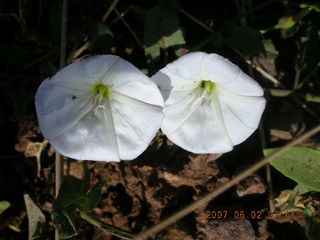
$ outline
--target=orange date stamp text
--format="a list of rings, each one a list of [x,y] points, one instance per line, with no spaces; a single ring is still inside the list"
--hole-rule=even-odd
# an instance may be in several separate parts
[[[280,217],[291,218],[292,220],[295,216],[295,212],[293,211],[284,212],[276,211],[277,210],[273,211],[267,209],[264,209],[260,210],[216,210],[206,211],[206,218],[209,219],[217,219],[215,220],[222,219],[258,219],[256,220],[263,219],[274,219]]]

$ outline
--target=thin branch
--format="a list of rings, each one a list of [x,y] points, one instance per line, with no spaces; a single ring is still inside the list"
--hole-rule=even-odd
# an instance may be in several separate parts
[[[67,33],[67,25],[68,17],[67,19],[68,5],[68,0],[63,0],[62,13],[61,32],[60,52],[60,69],[64,67],[66,63],[66,51]]]
[[[89,48],[90,44],[90,40],[87,40],[82,46],[76,50],[71,59],[74,60],[78,58],[83,52]],[[120,0],[113,0],[113,1],[110,6],[105,13],[102,18],[102,22],[105,22],[109,16],[110,14],[115,8],[119,1]]]
[[[61,31],[60,52],[60,69],[61,69],[65,66],[66,62],[66,54],[67,34],[67,27],[68,7],[68,0],[63,0],[62,12]],[[56,151],[55,158],[55,179],[56,183],[55,184],[56,192],[56,196],[57,198],[63,179],[63,170],[64,163],[63,165],[63,160],[60,154]],[[55,229],[55,240],[60,240],[60,238],[59,233],[57,229]]]
[[[275,210],[274,197],[274,193],[272,181],[271,169],[270,164],[266,164],[265,168],[266,176],[268,191],[268,200],[270,212]],[[260,124],[259,127],[259,133],[262,149],[265,149],[266,147],[266,140],[265,135],[262,124]]]
[[[213,33],[214,33],[214,30],[212,29],[204,23],[187,12],[185,10],[181,9],[181,13],[182,13],[190,19],[196,23],[200,26],[207,30],[208,32]]]
[[[113,0],[113,1],[108,9],[105,13],[102,18],[102,22],[105,22],[111,13],[113,11],[120,0]]]
[[[138,44],[141,48],[144,48],[144,45],[143,45],[141,40],[139,39],[137,35],[131,27],[125,20],[123,17],[116,8],[114,10],[115,12],[123,23],[128,29],[135,39]]]
[[[218,187],[212,192],[208,194],[172,215],[158,224],[148,229],[134,238],[136,240],[140,240],[145,239],[150,236],[160,231],[173,224],[180,219],[186,216],[199,207],[207,203],[218,196],[226,191],[238,183],[242,180],[250,175],[267,164],[271,160],[277,157],[287,150],[293,146],[314,135],[320,131],[320,125],[316,126],[304,134],[300,136],[286,145],[277,151],[264,158],[234,177],[229,181],[223,184]]]
[[[271,81],[276,86],[282,86],[282,84],[275,78],[263,69],[261,67],[257,66],[254,64],[249,60],[245,60],[246,62],[256,70],[267,79]]]
[[[97,227],[108,234],[119,237],[123,239],[134,239],[135,235],[131,233],[103,222],[95,218],[91,215],[85,212],[82,212],[81,210],[80,214],[81,218],[85,220],[91,224]]]
[[[72,60],[77,59],[85,50],[89,48],[90,44],[90,42],[89,41],[85,42],[79,49],[77,49],[73,55]]]

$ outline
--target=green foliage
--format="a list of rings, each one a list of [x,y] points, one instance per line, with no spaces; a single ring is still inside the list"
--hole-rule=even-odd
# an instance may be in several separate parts
[[[227,45],[234,49],[239,50],[249,56],[253,56],[258,54],[264,52],[264,47],[262,41],[262,36],[259,31],[248,27],[241,27],[237,25],[230,21],[225,21],[224,28],[223,27],[224,30],[220,33],[222,37],[223,38],[219,40],[224,44]]]
[[[312,190],[303,186],[299,184],[298,183],[291,193],[289,197],[288,202],[289,207],[293,208],[297,197],[297,196],[301,196],[306,194],[312,192]]]
[[[279,53],[275,47],[271,39],[265,39],[262,41],[264,48],[265,52],[271,54],[274,60],[278,55]]]
[[[91,36],[90,47],[92,52],[98,52],[102,54],[105,53],[105,54],[109,53],[110,55],[110,50],[114,41],[114,36],[112,32],[108,26],[99,20],[98,22],[94,22],[92,25],[92,30],[90,34]]]
[[[312,204],[311,205],[312,201],[307,201],[307,199],[312,199],[311,195],[315,192],[314,191],[299,184],[293,189],[293,190],[290,195],[288,201],[288,205],[289,209],[287,210],[293,209],[298,205],[299,205],[301,209],[301,204],[303,204],[303,211],[305,218],[306,221],[305,234],[309,240],[318,240],[320,235],[320,223],[319,219],[315,216],[316,214],[316,210]]]
[[[0,215],[11,206],[9,202],[7,201],[1,201],[0,204]]]
[[[307,224],[305,228],[305,233],[308,239],[311,240],[319,240],[320,232],[320,222],[316,220],[313,213],[315,212],[310,209],[311,208],[306,208],[304,211],[305,217]]]
[[[283,174],[297,182],[301,185],[316,191],[320,191],[320,173],[319,175],[320,167],[320,152],[306,147],[293,147],[288,150],[279,156],[270,161],[270,164]],[[264,150],[266,156],[279,149],[276,148],[272,148]]]
[[[66,239],[77,235],[75,224],[76,214],[77,210],[84,212],[90,212],[96,207],[99,202],[101,198],[101,189],[105,183],[102,181],[96,184],[91,191],[87,192],[82,190],[82,181],[78,179],[71,176],[66,176],[61,187],[59,194],[54,204],[52,213],[51,214],[54,225],[58,230],[61,238]]]
[[[147,16],[144,31],[144,38],[146,47],[145,50],[145,54],[147,58],[147,61],[152,62],[156,60],[160,57],[160,49],[166,49],[173,46],[176,51],[180,46],[185,45],[185,40],[180,26],[180,22],[178,17],[179,7],[178,3],[174,0],[159,0],[159,4],[150,9]]]

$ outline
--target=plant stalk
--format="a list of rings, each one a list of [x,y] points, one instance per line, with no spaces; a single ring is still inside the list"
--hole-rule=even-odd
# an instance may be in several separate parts
[[[134,239],[135,235],[126,231],[103,222],[97,219],[90,214],[82,211],[80,213],[80,217],[88,222],[93,225],[99,228],[105,232],[114,236],[121,237],[119,238],[126,239]]]

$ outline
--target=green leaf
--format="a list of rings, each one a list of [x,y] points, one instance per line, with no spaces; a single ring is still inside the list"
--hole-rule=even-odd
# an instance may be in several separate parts
[[[279,156],[271,160],[270,164],[286,176],[290,178],[303,186],[311,189],[316,191],[320,191],[320,152],[310,148],[297,146],[291,148]],[[264,152],[266,156],[279,149],[276,148],[272,148],[270,149],[265,149]]]
[[[7,201],[1,201],[0,204],[0,215],[7,209],[11,206],[9,202]]]
[[[273,58],[276,58],[277,57],[279,53],[276,49],[271,39],[264,39],[263,42],[264,48],[266,52],[272,54]]]
[[[110,53],[111,51],[112,46],[114,42],[114,36],[112,32],[108,26],[104,23],[100,21],[98,22],[94,22],[92,26],[92,30],[90,34],[91,35],[90,48],[92,52],[101,54],[104,53]]]
[[[66,239],[77,235],[75,224],[76,210],[78,209],[81,211],[88,212],[92,211],[101,200],[101,189],[105,184],[104,180],[96,184],[88,194],[81,192],[82,181],[74,177],[70,176],[66,176],[60,189],[59,194],[54,204],[52,213],[51,213],[54,225],[58,230],[61,238]]]
[[[90,211],[94,209],[98,204],[101,200],[101,190],[104,185],[105,185],[105,181],[101,181],[97,183],[87,195],[88,202],[88,206],[87,211]]]
[[[51,214],[52,219],[54,226],[58,231],[61,239],[67,239],[77,235],[76,229],[75,226],[75,220],[74,222],[76,212],[76,208],[73,206],[69,206],[65,208],[58,208],[54,206],[53,210]]]
[[[279,97],[285,97],[289,96],[292,92],[292,90],[278,89],[270,89],[272,88],[268,89],[268,90],[272,96]]]
[[[160,52],[161,52],[160,50],[161,48],[159,44],[157,44],[159,43],[155,44],[151,46],[145,48],[145,53],[147,60],[147,62],[151,62],[157,60],[160,56]]]
[[[160,49],[166,49],[170,47],[175,47],[175,51],[180,46],[185,45],[185,40],[182,31],[180,27],[180,22],[178,17],[179,7],[177,1],[171,0],[160,0],[158,4],[154,7],[149,10],[146,20],[144,31],[144,37],[146,48],[145,53],[148,61],[153,61],[160,57]]]
[[[32,200],[29,196],[28,194],[24,194],[24,199],[27,211],[28,219],[29,231],[29,235],[28,239],[30,240],[41,239],[46,239],[47,229],[46,220],[44,215],[41,210]]]
[[[257,30],[251,28],[245,27],[241,27],[237,25],[232,22],[227,20],[228,21],[225,21],[223,30],[221,32],[222,39],[222,43],[231,47],[238,50],[242,51],[247,55],[252,56],[264,52],[264,47],[262,41],[262,37],[261,33]]]
[[[297,184],[291,193],[289,197],[288,202],[289,207],[294,207],[296,196],[300,196],[307,193],[311,192],[312,190],[301,185]]]
[[[111,31],[107,26],[107,25],[101,22],[99,22],[98,25],[97,36],[109,35],[113,37],[113,33]]]
[[[278,24],[274,27],[277,29],[288,29],[292,27],[296,24],[296,21],[295,21],[293,16],[285,16],[287,17],[283,17],[278,20]]]
[[[311,209],[307,208],[304,211],[305,217],[307,224],[305,228],[305,233],[308,239],[311,240],[319,240],[320,232],[320,222],[316,222],[315,218],[313,216],[313,212]]]

